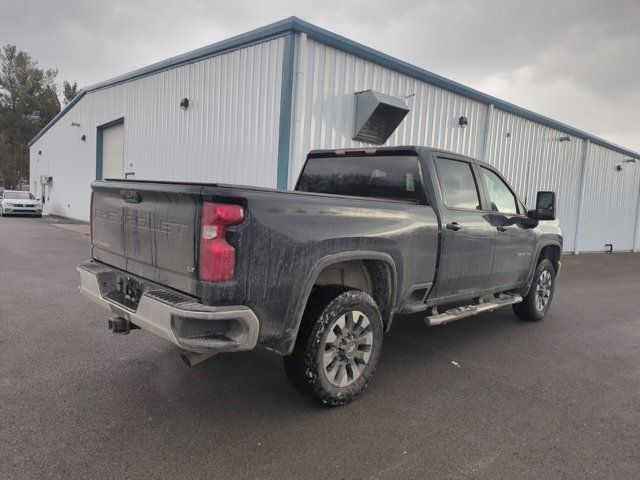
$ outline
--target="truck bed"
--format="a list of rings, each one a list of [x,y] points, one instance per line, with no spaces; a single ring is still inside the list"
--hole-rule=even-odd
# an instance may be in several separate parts
[[[438,223],[434,210],[402,201],[320,194],[228,185],[119,180],[94,182],[92,204],[92,259],[190,295],[208,305],[248,305],[262,318],[261,340],[285,338],[288,330],[295,331],[297,318],[286,318],[292,312],[300,312],[308,295],[303,290],[324,260],[337,255],[358,260],[358,252],[374,252],[389,259],[397,269],[398,285],[394,286],[394,305],[405,295],[404,286],[418,283],[417,278],[431,283],[435,272],[438,244]],[[223,282],[206,282],[198,279],[198,251],[202,206],[204,202],[217,202],[241,205],[246,211],[245,221],[226,230],[226,240],[235,248],[236,262],[233,280]],[[411,252],[411,262],[403,262],[403,256]]]

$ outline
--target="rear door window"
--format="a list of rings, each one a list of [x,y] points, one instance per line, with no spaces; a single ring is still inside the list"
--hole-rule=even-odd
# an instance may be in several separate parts
[[[414,156],[399,156],[343,156],[319,158],[309,158],[298,182],[297,191],[353,196],[394,199],[426,204],[421,179],[418,158]]]
[[[480,202],[478,190],[470,163],[451,159],[438,158],[438,172],[445,205],[449,208],[480,210]]]

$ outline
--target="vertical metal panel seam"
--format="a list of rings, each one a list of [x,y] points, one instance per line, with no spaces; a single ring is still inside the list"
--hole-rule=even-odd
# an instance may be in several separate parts
[[[289,157],[291,134],[291,123],[293,88],[294,64],[295,47],[294,33],[290,33],[285,36],[283,52],[281,83],[280,113],[279,124],[278,149],[277,176],[277,186],[282,189],[286,189],[288,185]]]

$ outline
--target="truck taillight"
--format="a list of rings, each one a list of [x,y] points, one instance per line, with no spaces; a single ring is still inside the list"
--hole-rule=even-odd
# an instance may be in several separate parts
[[[231,280],[234,274],[235,262],[235,248],[225,240],[226,227],[240,223],[244,220],[244,210],[241,206],[206,202],[203,205],[201,221],[201,232],[199,256],[199,278],[204,281],[217,282]]]

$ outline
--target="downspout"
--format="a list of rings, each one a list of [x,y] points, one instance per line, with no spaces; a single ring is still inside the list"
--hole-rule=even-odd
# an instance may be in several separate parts
[[[588,139],[583,140],[583,148],[581,157],[581,175],[578,206],[576,216],[576,224],[574,236],[574,253],[575,255],[579,254],[579,249],[578,245],[579,239],[579,234],[581,219],[581,214],[583,206],[586,188],[585,187],[588,157],[590,145],[590,140]]]

